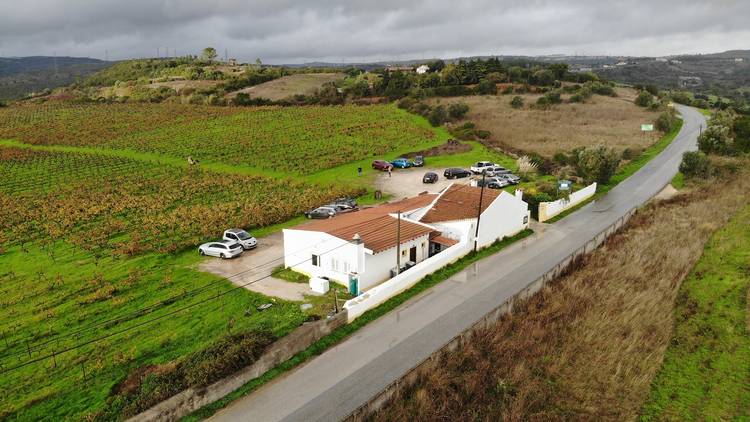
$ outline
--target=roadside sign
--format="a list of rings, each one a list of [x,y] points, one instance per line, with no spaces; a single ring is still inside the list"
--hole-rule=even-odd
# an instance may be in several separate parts
[[[570,190],[572,186],[572,182],[568,180],[559,180],[558,183],[558,190]]]
[[[641,130],[645,132],[649,132],[654,130],[654,125],[652,124],[642,124],[641,126]]]

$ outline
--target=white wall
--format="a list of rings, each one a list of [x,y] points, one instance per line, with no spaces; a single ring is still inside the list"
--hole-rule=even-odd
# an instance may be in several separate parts
[[[283,229],[285,267],[289,268],[312,277],[326,277],[348,287],[349,273],[354,272],[359,273],[359,290],[363,292],[391,278],[390,270],[396,267],[396,247],[391,248],[374,255],[362,245],[357,245],[322,232],[288,229]],[[417,263],[429,257],[429,235],[425,235],[402,244],[401,250],[406,252],[401,261],[402,267],[409,259],[409,249],[413,246],[417,246]],[[313,253],[320,256],[320,266],[314,266],[311,259]],[[421,248],[424,242],[425,248]]]
[[[391,277],[390,270],[396,268],[397,264],[396,257],[396,247],[394,247],[383,251],[373,255],[369,254],[365,255],[367,269],[364,273],[360,273],[359,290],[363,292],[387,280]],[[405,253],[405,257],[402,253],[401,265],[403,266],[409,259],[409,249],[413,246],[417,246],[417,262],[420,262],[428,257],[429,251],[429,235],[425,235],[410,241],[406,242],[401,245],[401,251]],[[426,245],[423,254],[422,247],[422,242]]]
[[[352,321],[367,311],[383,303],[392,297],[410,288],[426,276],[457,260],[473,250],[476,219],[469,219],[437,223],[433,225],[448,237],[458,239],[459,243],[448,248],[430,258],[425,260],[403,273],[368,290],[361,295],[346,302],[344,306],[347,310],[349,321]],[[484,211],[480,223],[478,247],[485,247],[504,237],[510,237],[528,228],[530,217],[529,206],[518,197],[503,191],[500,196]]]
[[[427,275],[432,273],[457,260],[470,251],[474,244],[464,237],[459,243],[448,248],[434,256],[423,261],[401,274],[374,287],[357,297],[347,301],[343,307],[347,309],[349,322],[354,320],[368,310],[376,307],[389,299],[410,288]]]
[[[367,261],[363,244],[357,245],[322,232],[288,229],[283,229],[284,251],[285,268],[291,268],[306,275],[320,277],[325,276],[348,287],[348,278],[350,272],[364,273],[367,269]],[[318,266],[312,265],[312,254],[318,255],[321,259]]]
[[[541,202],[539,205],[539,221],[542,222],[551,219],[562,212],[579,204],[594,195],[596,192],[597,183],[595,182],[590,185],[578,191],[571,193],[568,200],[561,199],[553,202]]]

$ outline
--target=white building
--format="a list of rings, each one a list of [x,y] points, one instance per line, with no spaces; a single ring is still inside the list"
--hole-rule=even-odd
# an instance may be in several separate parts
[[[429,67],[428,65],[420,65],[420,66],[415,69],[417,70],[415,70],[417,74],[424,74],[428,72],[430,68]]]
[[[402,272],[428,259],[440,259],[440,253],[460,243],[464,244],[476,242],[478,247],[484,247],[503,237],[514,235],[528,227],[529,217],[528,205],[521,200],[520,190],[516,196],[503,191],[485,189],[482,201],[479,235],[475,240],[481,188],[463,185],[452,185],[438,194],[426,194],[396,202],[337,216],[331,219],[314,221],[283,231],[285,259],[285,267],[313,277],[324,277],[349,287],[357,292],[363,292],[393,277],[398,267]]]

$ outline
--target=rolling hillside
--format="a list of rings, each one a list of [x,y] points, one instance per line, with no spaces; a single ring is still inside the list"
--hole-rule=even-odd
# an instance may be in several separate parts
[[[0,58],[0,101],[20,98],[31,92],[36,92],[68,85],[81,79],[110,65],[108,62],[89,58],[62,57],[34,56],[32,57],[8,58]]]

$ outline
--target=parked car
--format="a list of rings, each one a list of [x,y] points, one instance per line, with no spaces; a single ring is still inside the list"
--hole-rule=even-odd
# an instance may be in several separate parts
[[[438,174],[433,172],[428,172],[424,174],[423,179],[423,183],[429,184],[436,183],[438,180]]]
[[[423,156],[419,155],[417,157],[416,155],[412,161],[412,166],[415,167],[422,167],[425,165],[425,161]]]
[[[241,229],[233,228],[225,231],[223,235],[223,240],[233,241],[238,243],[242,246],[244,250],[248,250],[253,249],[257,246],[257,240],[249,233]]]
[[[509,181],[501,177],[490,177],[483,179],[478,179],[475,184],[479,187],[486,183],[486,187],[492,189],[501,189],[505,187],[510,185]]]
[[[521,179],[520,178],[519,176],[510,173],[506,174],[501,174],[497,176],[503,178],[509,182],[509,183],[514,185],[519,183]]]
[[[471,166],[470,168],[471,172],[475,174],[481,174],[483,170],[487,167],[495,167],[498,165],[489,161],[480,161]]]
[[[241,244],[234,241],[226,240],[221,240],[221,241],[205,243],[199,246],[199,251],[200,255],[205,256],[205,255],[219,257],[223,259],[233,258],[242,254],[244,250]]]
[[[334,204],[342,206],[346,208],[347,209],[353,209],[357,207],[357,203],[355,199],[349,198],[345,198],[341,197],[343,198],[338,198],[332,203]]]
[[[501,166],[488,166],[483,169],[481,173],[486,175],[490,177],[498,176],[499,175],[509,174],[512,172],[511,171]]]
[[[376,170],[385,171],[389,170],[388,169],[393,167],[390,163],[384,160],[374,160],[372,163],[372,168]]]
[[[444,171],[444,176],[448,179],[452,179],[468,177],[471,175],[471,172],[465,169],[459,168],[449,168]]]
[[[350,208],[343,204],[331,203],[332,204],[327,204],[322,206],[322,208],[329,208],[333,209],[336,213],[336,214],[349,211],[353,209],[351,208]]]
[[[333,208],[325,206],[323,206],[304,213],[306,217],[312,219],[323,219],[330,218],[336,215],[337,211]]]
[[[391,161],[391,165],[395,168],[407,168],[411,167],[411,163],[408,159],[404,158],[396,158],[395,160]]]

